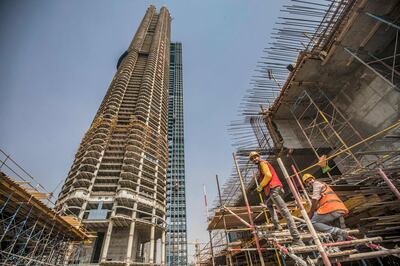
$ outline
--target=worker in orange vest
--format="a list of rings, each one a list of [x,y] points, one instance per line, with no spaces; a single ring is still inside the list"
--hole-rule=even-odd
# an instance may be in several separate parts
[[[274,204],[275,204],[285,220],[288,226],[288,228],[293,239],[292,246],[303,246],[304,244],[302,241],[293,218],[290,213],[288,208],[285,202],[282,197],[283,193],[283,186],[275,170],[271,164],[265,160],[261,160],[260,154],[254,151],[249,154],[249,158],[252,162],[258,166],[259,174],[258,180],[259,184],[257,190],[260,194],[263,190],[267,197],[266,206],[269,210],[274,226],[276,230],[282,230],[278,217],[271,203],[271,199]]]
[[[335,227],[330,224],[335,220],[345,215],[349,212],[347,208],[330,186],[323,182],[319,181],[312,175],[307,173],[303,175],[302,179],[307,186],[312,187],[312,205],[310,210],[308,214],[315,229],[321,232],[331,233],[338,241],[342,241],[348,238],[348,234],[346,231],[339,228]]]

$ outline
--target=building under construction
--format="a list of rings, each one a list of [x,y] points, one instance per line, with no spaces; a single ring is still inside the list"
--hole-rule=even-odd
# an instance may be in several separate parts
[[[85,246],[79,258],[78,264],[125,265],[154,265],[165,264],[166,224],[166,185],[168,154],[168,100],[170,45],[170,31],[171,17],[166,7],[162,7],[158,13],[155,6],[150,5],[128,49],[119,59],[116,73],[90,127],[83,138],[57,201],[57,207],[74,213],[85,226],[96,234],[96,240]]]
[[[0,153],[0,168],[6,168],[21,180],[15,183],[0,171],[0,265],[65,265],[70,264],[89,265],[187,265],[187,249],[184,142],[183,98],[182,43],[170,43],[170,30],[171,18],[167,7],[162,7],[158,12],[152,4],[148,9],[138,29],[127,50],[118,60],[116,73],[90,126],[82,140],[71,168],[64,182],[57,200],[53,198],[55,192],[47,192],[43,186],[24,181],[33,178],[16,163],[12,169],[8,165],[15,162],[4,153]],[[15,168],[22,172],[21,176]]]
[[[243,116],[231,124],[230,131],[235,138],[234,170],[221,189],[217,181],[219,194],[209,220],[210,241],[197,256],[199,265],[329,265],[334,264],[345,265],[355,261],[363,265],[398,265],[400,261],[400,192],[400,60],[399,56],[400,0],[379,1],[364,0],[303,1],[293,0],[283,8],[262,61],[258,63],[255,75],[240,110]],[[291,247],[291,237],[283,222],[283,231],[273,231],[268,211],[260,205],[262,195],[255,191],[256,183],[255,174],[257,170],[249,161],[248,156],[251,150],[256,150],[273,165],[285,187],[285,199],[300,231],[305,247]],[[311,199],[300,178],[305,173],[309,173],[330,185],[351,212],[337,224],[349,233],[350,237],[344,241],[336,242],[330,234],[316,232],[306,214]],[[317,160],[325,154],[332,168],[327,177],[321,175]]]

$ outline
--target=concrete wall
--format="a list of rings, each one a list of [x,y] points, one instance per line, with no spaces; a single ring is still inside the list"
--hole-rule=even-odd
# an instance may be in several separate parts
[[[285,148],[292,149],[297,149],[310,148],[310,146],[296,122],[295,120],[273,120],[276,125],[280,135],[282,136],[284,142],[283,145]],[[323,147],[324,143],[322,139],[313,138],[311,141],[314,146],[319,146]]]
[[[107,259],[124,261],[126,257],[127,250],[127,246],[129,234],[129,228],[114,228],[111,237],[110,245],[108,251]]]
[[[351,118],[351,122],[360,132],[363,138],[380,131],[396,122],[400,117],[400,92],[389,86],[387,82],[386,82],[366,68],[362,68],[352,81],[338,95],[334,101],[337,107],[344,112],[347,116]]]

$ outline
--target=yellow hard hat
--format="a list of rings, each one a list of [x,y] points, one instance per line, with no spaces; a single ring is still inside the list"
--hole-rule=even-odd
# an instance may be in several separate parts
[[[302,178],[303,182],[304,182],[309,179],[311,178],[314,179],[316,178],[312,175],[307,173],[303,175]]]
[[[258,152],[254,151],[252,151],[251,153],[250,151],[249,158],[249,159],[253,159],[251,158],[258,156],[259,158],[260,154]]]

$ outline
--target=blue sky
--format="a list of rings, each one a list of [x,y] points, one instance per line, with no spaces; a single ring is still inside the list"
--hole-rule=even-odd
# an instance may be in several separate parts
[[[287,1],[247,0],[194,0],[156,1],[120,0],[116,1],[102,0],[73,0],[65,1],[43,0],[2,0],[0,6],[0,146],[51,191],[66,177],[83,134],[87,130],[115,72],[117,59],[127,48],[148,6],[153,3],[158,9],[163,5],[168,7],[172,16],[172,40],[183,43],[184,98],[185,104],[185,142],[187,185],[187,200],[189,241],[207,241],[202,191],[202,185],[206,184],[210,203],[216,197],[215,174],[219,174],[223,181],[230,173],[232,163],[231,154],[233,150],[226,128],[230,121],[236,119],[238,107],[263,48],[267,45],[272,28],[281,7]]]

